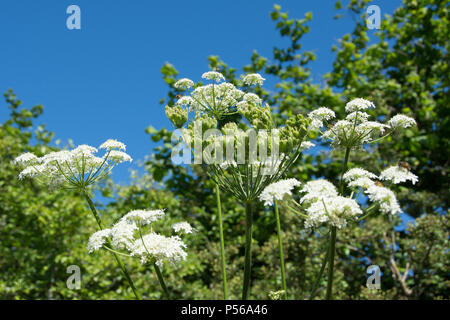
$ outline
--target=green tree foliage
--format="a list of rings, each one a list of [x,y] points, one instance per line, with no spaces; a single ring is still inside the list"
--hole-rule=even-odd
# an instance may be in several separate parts
[[[278,110],[276,121],[326,105],[342,116],[345,102],[358,96],[374,101],[377,107],[371,114],[379,117],[403,113],[417,119],[418,128],[407,131],[400,136],[393,136],[382,146],[352,155],[350,166],[361,164],[375,171],[399,160],[408,161],[421,182],[416,185],[399,187],[396,191],[406,213],[417,219],[404,229],[399,217],[389,219],[378,215],[364,222],[362,228],[350,226],[339,233],[336,247],[335,296],[341,299],[449,299],[448,267],[450,258],[448,247],[449,229],[447,217],[449,193],[448,166],[449,153],[448,109],[448,3],[436,0],[407,1],[391,16],[384,16],[379,31],[367,30],[363,20],[368,0],[350,0],[346,8],[338,1],[335,8],[349,11],[357,19],[353,33],[343,36],[334,50],[337,54],[332,68],[322,84],[313,83],[310,65],[316,58],[313,52],[303,51],[301,44],[302,37],[309,32],[310,12],[300,19],[292,18],[278,6],[269,14],[281,36],[290,41],[285,48],[274,47],[272,58],[263,57],[255,51],[242,72],[258,72],[277,81],[271,91],[259,88],[257,93]],[[4,299],[87,299],[134,298],[111,256],[106,253],[87,254],[86,240],[97,227],[81,197],[65,191],[48,191],[30,181],[17,181],[18,169],[11,161],[26,150],[41,155],[56,148],[48,146],[53,136],[41,125],[32,133],[33,119],[42,114],[42,107],[20,108],[20,102],[10,90],[5,96],[12,115],[0,128],[0,297]],[[187,238],[188,260],[179,267],[165,267],[163,271],[168,286],[175,298],[222,299],[220,253],[214,185],[200,165],[178,166],[171,162],[171,153],[175,142],[171,138],[173,129],[148,127],[146,131],[157,146],[145,165],[146,175],[134,178],[129,186],[117,186],[108,181],[97,190],[111,199],[101,210],[106,226],[133,209],[166,209],[167,215],[175,221],[185,219],[197,229],[197,233]],[[305,231],[299,218],[288,212],[281,212],[289,298],[308,299],[326,251],[327,230]],[[252,299],[267,299],[269,292],[281,289],[275,215],[260,205],[255,216]],[[222,194],[227,271],[230,298],[240,298],[244,261],[244,208],[226,194]],[[342,151],[322,148],[320,152],[305,154],[287,175],[303,181],[322,176],[336,180],[340,165],[333,159],[342,158]],[[133,260],[124,260],[136,285],[145,299],[160,299],[162,295],[154,273]],[[169,88],[168,96],[160,103],[172,105],[178,92],[173,86],[178,76],[177,68],[167,62],[160,71]],[[382,271],[381,290],[366,289],[366,267],[372,264],[379,265]],[[208,58],[209,68],[221,71],[230,82],[237,81],[237,69],[231,68],[216,55]],[[81,290],[68,290],[66,267],[71,264],[80,265],[82,272]],[[322,278],[315,298],[324,298],[327,278]]]

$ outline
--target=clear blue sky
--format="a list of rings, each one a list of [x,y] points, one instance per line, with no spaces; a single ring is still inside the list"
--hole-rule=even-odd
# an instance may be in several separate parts
[[[25,106],[44,104],[44,114],[38,122],[46,124],[48,129],[55,132],[55,138],[64,141],[72,138],[74,143],[97,146],[108,138],[115,138],[127,144],[129,154],[136,160],[150,154],[154,145],[144,131],[149,124],[158,128],[171,127],[158,100],[166,96],[167,90],[160,73],[160,68],[166,61],[171,63],[180,71],[180,76],[199,80],[201,73],[207,70],[207,56],[218,55],[231,66],[239,69],[248,63],[253,49],[271,59],[273,46],[287,44],[280,37],[269,15],[274,3],[280,4],[283,10],[289,11],[290,17],[302,18],[307,11],[314,13],[309,32],[302,42],[304,50],[314,50],[318,60],[312,64],[313,80],[320,83],[322,75],[330,70],[334,57],[331,48],[342,35],[351,31],[354,23],[351,14],[346,12],[343,19],[335,20],[334,0],[298,1],[246,0],[224,1],[208,0],[185,1],[103,0],[41,1],[3,0],[0,10],[0,33],[2,45],[0,52],[0,92],[12,88]],[[66,25],[66,7],[76,3],[81,9],[81,30],[67,30]],[[116,167],[113,178],[117,182],[128,182],[128,168],[137,168],[137,163]],[[380,7],[382,14],[391,13],[400,5],[400,0],[372,1]],[[0,123],[7,118],[6,104],[2,101],[0,105]]]

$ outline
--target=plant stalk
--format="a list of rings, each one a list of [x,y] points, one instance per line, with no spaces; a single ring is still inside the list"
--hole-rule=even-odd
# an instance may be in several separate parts
[[[328,273],[326,299],[331,301],[333,298],[332,292],[333,288],[334,266],[335,251],[337,231],[336,227],[332,226],[331,229],[330,242],[328,258]],[[351,149],[351,148],[347,147],[345,153],[340,179],[339,191],[340,195],[344,196],[344,192],[343,176],[346,170],[347,170],[347,166]]]
[[[170,301],[170,294],[166,286],[161,272],[159,267],[158,267],[156,263],[154,263],[154,268],[156,272],[158,279],[163,290],[168,300],[169,299]]]
[[[242,300],[248,300],[250,295],[251,270],[251,257],[252,235],[253,213],[253,205],[251,201],[247,201],[245,204],[246,218],[245,223],[246,221],[245,230],[245,256],[244,275],[244,279],[242,296]]]
[[[222,211],[221,206],[220,191],[219,186],[220,185],[216,184],[216,194],[217,206],[218,216],[219,226],[220,240],[221,256],[222,270],[223,288],[224,300],[227,300],[228,297],[227,290],[226,265],[225,253],[224,242],[223,228]]]
[[[285,267],[283,251],[282,236],[281,231],[281,227],[279,213],[277,202],[274,198],[274,208],[276,217],[277,227],[278,242],[279,246],[280,258],[281,270],[282,288],[284,292],[284,299],[287,300],[287,291],[286,286],[285,271]]]

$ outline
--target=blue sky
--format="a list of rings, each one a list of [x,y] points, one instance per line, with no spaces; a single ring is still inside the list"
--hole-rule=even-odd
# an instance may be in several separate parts
[[[253,50],[271,59],[273,47],[288,43],[282,40],[269,16],[274,3],[281,5],[283,11],[287,10],[291,18],[302,18],[306,12],[313,11],[313,21],[309,24],[310,32],[302,41],[304,50],[314,50],[318,60],[311,65],[314,82],[321,83],[323,74],[330,71],[334,56],[330,49],[342,35],[351,31],[354,23],[351,13],[344,12],[344,19],[334,20],[334,0],[296,1],[251,0],[231,1],[200,0],[192,1],[94,0],[52,1],[48,0],[32,1],[16,0],[3,2],[0,12],[0,33],[2,44],[0,52],[0,92],[12,88],[25,106],[44,104],[44,114],[37,123],[46,123],[48,129],[55,132],[55,138],[64,141],[73,140],[75,144],[88,144],[97,146],[108,138],[115,138],[127,144],[129,153],[136,160],[150,154],[154,146],[143,130],[150,125],[159,128],[171,126],[158,100],[166,96],[167,90],[160,73],[161,66],[166,62],[172,63],[182,76],[198,80],[207,67],[207,56],[218,55],[231,66],[239,70],[248,63]],[[66,7],[76,3],[81,9],[81,30],[67,30],[66,25]],[[129,168],[137,168],[137,162],[115,168],[114,179],[118,183],[128,182]],[[380,7],[382,15],[392,13],[400,4],[400,0],[372,1]],[[3,100],[0,104],[0,122],[4,122],[9,113]]]

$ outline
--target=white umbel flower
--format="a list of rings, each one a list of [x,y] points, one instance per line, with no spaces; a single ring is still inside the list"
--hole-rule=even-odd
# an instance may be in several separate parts
[[[407,169],[403,167],[397,166],[392,166],[382,171],[380,175],[380,179],[388,181],[390,181],[395,184],[401,183],[409,180],[413,183],[411,184],[416,184],[418,180],[418,177]]]
[[[388,121],[389,126],[394,129],[400,127],[406,128],[411,127],[416,125],[416,121],[412,118],[402,114],[397,114]]]
[[[126,146],[125,144],[114,139],[109,139],[103,143],[99,148],[108,150],[117,149],[121,150],[126,151]]]
[[[31,163],[36,161],[38,159],[37,156],[32,153],[28,152],[19,156],[14,159],[14,164],[19,165],[27,165]]]
[[[345,109],[347,113],[350,113],[356,111],[360,111],[365,110],[371,108],[375,108],[375,105],[371,101],[361,98],[356,98],[347,103]]]
[[[327,223],[340,229],[346,225],[347,220],[355,217],[363,213],[359,205],[355,200],[340,196],[329,197],[323,198],[312,203],[306,210],[308,217],[305,221],[305,227],[310,228],[319,226],[324,223]]]
[[[243,82],[247,85],[262,85],[263,83],[266,79],[261,76],[261,75],[257,73],[252,73],[254,74],[248,74],[244,76],[243,77]]]
[[[375,179],[379,178],[374,174],[364,169],[360,168],[353,168],[349,170],[343,175],[343,177],[344,181],[348,182],[361,178],[365,177],[371,179]]]
[[[177,233],[178,233],[181,231],[182,231],[188,234],[192,233],[194,229],[193,228],[188,222],[182,221],[184,222],[179,222],[172,225],[173,230]]]
[[[360,177],[353,180],[351,180],[348,185],[349,187],[358,188],[364,188],[366,189],[374,185],[375,183],[374,181],[367,177]]]
[[[107,238],[109,237],[111,233],[111,229],[105,229],[97,232],[96,232],[90,236],[87,247],[88,252],[91,253],[95,251],[100,249],[105,243]]]
[[[287,180],[282,180],[271,184],[266,187],[262,192],[259,197],[259,201],[264,201],[264,206],[272,206],[274,203],[274,198],[277,200],[282,200],[285,195],[291,195],[293,188],[300,185],[299,181],[295,179],[285,179]]]
[[[304,141],[301,143],[301,147],[303,150],[307,150],[315,146],[315,144],[309,141]]]
[[[111,229],[111,241],[114,248],[121,249],[129,249],[133,242],[134,238],[135,231],[138,229],[136,225],[132,223],[128,223],[127,221],[123,220],[119,220]]]
[[[328,108],[324,107],[321,107],[312,111],[308,114],[308,117],[312,119],[317,119],[322,121],[325,120],[329,120],[335,118],[335,112]]]
[[[131,255],[140,258],[141,263],[145,263],[148,261],[155,261],[160,266],[166,261],[172,264],[175,264],[185,259],[187,254],[184,250],[186,246],[178,236],[167,237],[154,233],[150,233],[138,239],[136,239],[130,249]]]
[[[136,223],[142,225],[142,226],[147,225],[158,220],[162,218],[165,214],[163,210],[132,210],[121,218],[121,220],[127,221],[129,223]]]
[[[132,158],[126,153],[118,150],[111,150],[109,153],[108,159],[118,163],[128,162],[132,162]]]
[[[368,196],[371,201],[380,204],[380,211],[385,214],[391,214],[393,215],[402,212],[395,195],[389,188],[382,187],[375,185],[371,185],[365,192]]]
[[[318,199],[320,199],[337,196],[338,194],[336,187],[330,182],[324,179],[320,179],[316,180],[307,182],[304,186],[300,191],[302,193],[307,193],[300,199],[300,203],[307,203],[315,201]]]
[[[179,80],[174,84],[174,87],[180,90],[193,87],[194,86],[194,82],[191,80],[187,78],[183,78]]]
[[[202,78],[210,80],[214,80],[217,82],[219,82],[225,80],[225,78],[221,73],[214,71],[209,71],[202,74]]]

